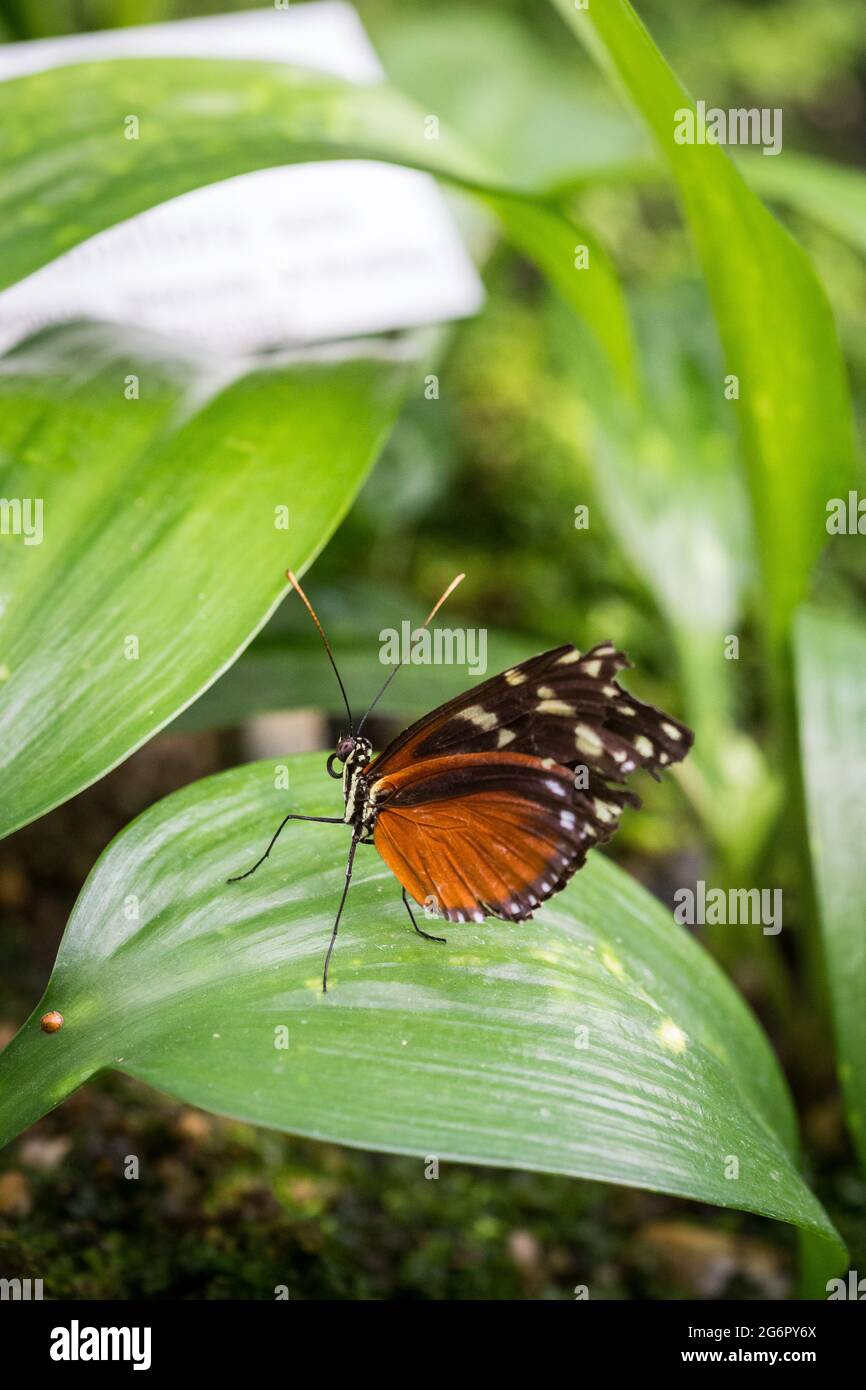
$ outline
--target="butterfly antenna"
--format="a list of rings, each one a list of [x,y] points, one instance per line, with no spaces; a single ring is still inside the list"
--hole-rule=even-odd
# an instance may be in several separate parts
[[[451,582],[436,603],[423,624],[422,628],[428,627],[438,611],[466,576],[461,572]],[[356,732],[360,733],[368,717],[384,694],[403,663],[399,662],[393,667],[388,676],[361,720]]]
[[[295,575],[291,570],[287,570],[286,574],[293,587],[299,595],[310,615],[321,637],[341,691],[349,722],[350,732],[353,727],[353,720],[344,685],[339,673],[332,651],[320,622],[310,602]]]

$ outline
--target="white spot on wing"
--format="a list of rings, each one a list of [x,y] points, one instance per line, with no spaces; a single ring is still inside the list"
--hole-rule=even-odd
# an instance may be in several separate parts
[[[459,712],[459,717],[464,718],[486,732],[492,731],[498,727],[498,718],[494,713],[487,711],[480,705],[473,705],[464,710]]]
[[[550,779],[546,779],[545,784],[555,795],[560,796],[566,795],[567,788],[564,784]]]
[[[573,717],[576,713],[575,708],[564,702],[557,699],[542,699],[536,707],[536,713],[546,713],[562,715],[569,717]]]
[[[598,754],[603,750],[603,744],[601,738],[590,726],[581,723],[576,726],[575,739],[577,748],[588,755]]]

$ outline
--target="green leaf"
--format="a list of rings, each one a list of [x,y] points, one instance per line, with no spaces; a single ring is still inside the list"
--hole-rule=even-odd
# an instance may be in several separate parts
[[[599,854],[532,923],[516,927],[496,922],[449,928],[446,946],[422,940],[410,928],[397,885],[372,847],[360,850],[326,996],[321,993],[321,966],[344,874],[349,830],[343,825],[291,824],[258,874],[238,885],[224,882],[258,856],[288,806],[306,814],[340,814],[343,799],[316,755],[290,759],[290,795],[276,789],[272,763],[253,764],[199,782],[157,804],[123,831],[97,863],[72,914],[45,997],[0,1058],[0,1141],[7,1141],[101,1068],[118,1068],[192,1104],[274,1128],[374,1149],[564,1173],[638,1186],[762,1213],[820,1233],[839,1252],[835,1230],[797,1173],[792,1110],[777,1064],[755,1020],[712,961],[645,890]],[[57,1009],[66,1020],[58,1033],[42,1034],[38,1018]],[[725,1178],[729,1155],[739,1159],[739,1178]]]
[[[415,338],[364,356],[331,354],[318,361],[274,363],[243,374],[168,356],[164,342],[95,326],[74,326],[45,335],[0,362],[0,497],[43,502],[43,543],[29,545],[21,535],[3,535],[0,589],[0,834],[8,833],[80,790],[119,762],[183,709],[237,657],[286,591],[285,568],[303,569],[322,547],[352,502],[395,416],[414,368]],[[127,400],[125,384],[136,376],[140,398]],[[289,529],[278,529],[277,507],[288,507]]]
[[[805,253],[752,192],[722,146],[674,143],[676,112],[695,105],[626,0],[608,0],[577,12],[570,0],[552,0],[566,22],[620,82],[650,128],[678,186],[703,267],[725,350],[725,373],[736,374],[740,384],[739,414],[749,471],[755,527],[758,533],[771,639],[780,643],[796,608],[805,595],[812,568],[826,538],[823,523],[826,498],[843,494],[853,467],[851,408],[842,356],[827,298]]]
[[[750,187],[771,202],[787,208],[827,230],[861,254],[866,254],[866,177],[861,169],[787,149],[781,159],[739,150],[735,162]],[[587,167],[578,159],[550,189],[559,197],[599,185],[629,184],[654,188],[663,182],[665,170],[658,158],[648,158],[636,148],[632,157],[612,155],[607,162],[596,162]]]
[[[444,127],[437,141],[424,139],[425,112],[385,85],[360,87],[285,67],[241,62],[172,59],[111,61],[57,69],[0,84],[0,127],[8,134],[0,149],[0,285],[12,283],[92,235],[147,208],[203,185],[257,169],[302,161],[347,158],[375,158],[426,169],[481,195],[521,247],[557,276],[573,308],[587,319],[627,390],[635,387],[630,325],[619,283],[597,239],[572,225],[557,205],[501,188]],[[123,139],[124,117],[132,110],[139,116],[140,140]],[[587,270],[574,270],[574,247],[587,244],[591,256]]]
[[[539,23],[528,23],[506,9],[446,3],[435,7],[403,7],[400,14],[377,24],[375,14],[364,16],[390,79],[458,131],[497,169],[523,186],[544,187],[572,177],[578,167],[586,174],[624,160],[646,158],[649,139],[634,115],[623,107],[588,63],[575,81],[573,53],[569,45],[555,46],[541,39]]]
[[[851,1134],[866,1173],[866,947],[864,924],[866,889],[863,862],[866,827],[866,623],[810,607],[799,615],[796,627],[796,656],[800,733],[805,778],[810,841],[837,1044],[838,1067]]]
[[[765,158],[754,155],[743,161],[744,173],[752,185],[769,198],[811,218],[861,253],[866,255],[866,177],[861,169],[843,166],[820,158],[786,151],[783,159]]]

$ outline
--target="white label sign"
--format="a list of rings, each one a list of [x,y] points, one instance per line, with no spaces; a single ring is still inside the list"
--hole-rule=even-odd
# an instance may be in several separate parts
[[[434,179],[420,173],[373,162],[353,161],[297,165],[255,172],[185,194],[96,236],[0,294],[0,352],[44,325],[81,317],[139,325],[218,353],[230,355],[438,322],[473,314],[484,296],[479,279]],[[62,64],[116,57],[186,56],[287,62],[362,83],[379,80],[382,70],[356,13],[348,4],[328,2],[0,46],[0,81]]]

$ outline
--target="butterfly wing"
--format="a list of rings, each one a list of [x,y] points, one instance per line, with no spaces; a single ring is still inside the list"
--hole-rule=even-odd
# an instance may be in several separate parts
[[[632,792],[608,788],[600,779],[591,777],[587,789],[575,789],[573,773],[552,761],[509,752],[459,754],[408,765],[375,782],[372,788],[378,810],[373,840],[383,859],[410,895],[421,905],[432,900],[437,914],[453,921],[481,920],[488,915],[518,922],[531,916],[532,910],[562,887],[585,860],[587,849],[613,835],[624,805],[638,803]]]
[[[693,740],[688,728],[622,690],[614,676],[629,662],[611,643],[601,643],[583,656],[570,644],[529,659],[444,704],[401,734],[366,768],[365,779],[377,811],[373,842],[400,882],[419,904],[433,898],[438,914],[455,921],[482,920],[486,915],[521,921],[562,886],[582,864],[590,847],[611,838],[625,804],[639,805],[639,799],[621,785],[638,766],[654,774],[684,757]]]
[[[692,734],[684,725],[624,691],[615,680],[616,673],[631,663],[607,641],[582,654],[569,644],[541,654],[486,681],[434,710],[400,734],[369,767],[370,778],[388,777],[412,764],[471,752],[524,754],[553,760],[564,767],[586,766],[591,775],[620,783],[639,766],[657,777],[661,769],[682,759],[692,744]]]

